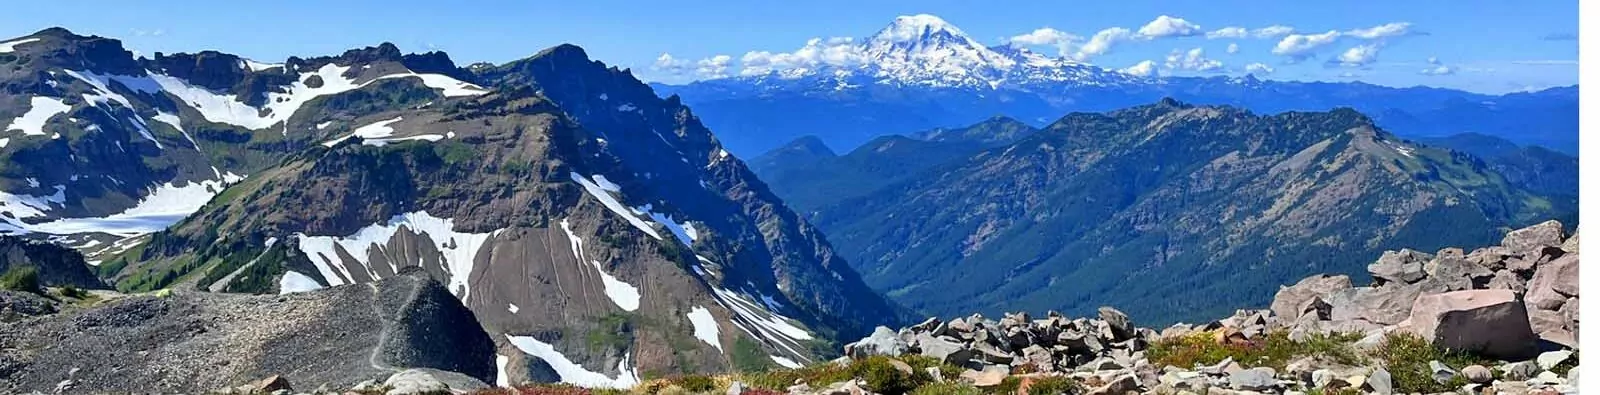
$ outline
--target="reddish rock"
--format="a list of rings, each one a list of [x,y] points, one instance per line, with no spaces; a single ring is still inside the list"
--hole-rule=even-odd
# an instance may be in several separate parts
[[[1476,352],[1492,357],[1510,359],[1526,357],[1533,351],[1537,339],[1530,325],[1527,309],[1515,293],[1508,290],[1468,290],[1426,295],[1417,298],[1413,306],[1412,314],[1403,327],[1427,339],[1437,347],[1454,350]]]

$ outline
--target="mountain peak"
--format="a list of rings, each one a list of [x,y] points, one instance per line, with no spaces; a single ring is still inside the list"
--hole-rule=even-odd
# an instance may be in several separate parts
[[[953,36],[966,37],[965,33],[958,28],[937,16],[926,14],[916,14],[918,15],[900,16],[876,34],[873,38],[874,40],[903,41],[911,41],[938,33],[943,32]]]

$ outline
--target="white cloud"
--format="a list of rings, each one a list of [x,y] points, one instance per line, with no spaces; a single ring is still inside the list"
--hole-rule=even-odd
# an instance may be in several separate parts
[[[1118,70],[1120,72],[1136,76],[1145,77],[1157,76],[1155,61],[1145,60],[1129,67]]]
[[[1237,43],[1230,43],[1226,49],[1226,53],[1230,54],[1234,54],[1238,53],[1240,49]]]
[[[1082,40],[1082,37],[1063,31],[1048,27],[1043,27],[1028,33],[1011,37],[1009,40],[1012,43],[1027,45],[1058,45],[1062,43]]]
[[[1258,63],[1252,63],[1247,65],[1245,69],[1247,73],[1254,74],[1270,74],[1276,71],[1275,69],[1264,63]]]
[[[1198,47],[1185,52],[1173,51],[1167,56],[1164,67],[1168,69],[1204,72],[1221,70],[1223,66],[1222,62],[1204,57],[1204,49]]]
[[[755,51],[748,52],[741,57],[741,75],[762,75],[770,72],[800,68],[811,68],[825,65],[830,66],[856,66],[865,60],[864,49],[861,45],[857,45],[851,37],[834,37],[829,39],[815,38],[811,39],[801,48],[793,52],[785,53],[781,52]]]
[[[1091,37],[1088,41],[1078,48],[1077,53],[1073,55],[1074,60],[1083,61],[1095,56],[1101,55],[1110,52],[1113,46],[1119,43],[1127,40],[1133,37],[1133,33],[1130,29],[1119,27],[1112,27],[1100,31]]]
[[[1341,34],[1337,30],[1319,34],[1291,34],[1286,36],[1273,48],[1272,53],[1297,59],[1301,59],[1310,55],[1319,49],[1335,42]]]
[[[1454,74],[1457,70],[1457,68],[1444,64],[1436,57],[1427,57],[1427,62],[1430,66],[1419,71],[1419,74],[1428,75],[1449,75]]]
[[[710,58],[702,59],[696,62],[697,67],[696,72],[699,77],[711,79],[728,77],[728,71],[732,58],[728,55],[717,55]]]
[[[1403,36],[1414,34],[1411,28],[1411,23],[1407,22],[1394,22],[1369,28],[1361,29],[1353,29],[1346,32],[1344,34],[1351,37],[1363,39],[1378,39]]]
[[[1012,44],[1030,45],[1037,46],[1047,45],[1056,47],[1061,54],[1067,54],[1070,47],[1077,45],[1083,42],[1083,37],[1070,33],[1048,27],[1043,27],[1028,33],[1011,37],[1008,42]]]
[[[1380,43],[1370,43],[1352,47],[1343,52],[1337,59],[1338,63],[1344,66],[1354,67],[1367,65],[1376,62],[1378,54],[1382,47]]]
[[[687,60],[682,60],[674,58],[670,53],[662,53],[652,65],[652,70],[660,71],[672,75],[681,75],[691,66],[691,62]]]
[[[1227,38],[1244,38],[1248,37],[1249,33],[1248,29],[1241,27],[1226,27],[1206,33],[1206,38],[1210,39]]]
[[[1284,25],[1273,25],[1267,27],[1256,29],[1252,32],[1255,37],[1264,39],[1271,38],[1278,38],[1290,34],[1294,32],[1294,28]]]
[[[1419,71],[1420,74],[1437,76],[1444,75],[1450,75],[1456,72],[1456,68],[1446,65],[1436,65]]]
[[[1160,15],[1155,19],[1142,27],[1138,31],[1139,38],[1149,39],[1167,37],[1179,37],[1199,35],[1202,31],[1200,26],[1183,19],[1164,15]]]

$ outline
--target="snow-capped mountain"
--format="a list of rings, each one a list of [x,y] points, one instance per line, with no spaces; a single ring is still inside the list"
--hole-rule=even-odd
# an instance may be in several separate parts
[[[1014,45],[985,46],[942,18],[930,15],[900,16],[866,40],[814,42],[802,51],[818,51],[814,60],[755,74],[699,81],[683,85],[653,85],[662,94],[679,95],[701,113],[732,152],[751,158],[801,136],[817,135],[833,149],[843,153],[877,136],[967,125],[1002,114],[1040,127],[1064,114],[1076,111],[1104,111],[1150,103],[1169,96],[1189,103],[1233,105],[1261,112],[1321,111],[1348,106],[1373,115],[1379,124],[1403,136],[1438,136],[1470,131],[1499,136],[1523,144],[1537,144],[1571,152],[1576,146],[1576,100],[1558,87],[1555,94],[1532,93],[1497,96],[1434,88],[1392,88],[1356,82],[1339,83],[1262,80],[1253,76],[1171,77],[1141,77],[1065,58],[1045,55]],[[1539,100],[1523,100],[1509,96],[1533,96]],[[1472,116],[1492,113],[1494,117]]]
[[[814,66],[772,71],[759,75],[733,78],[746,81],[787,80],[824,80],[844,83],[815,85],[839,90],[861,87],[860,82],[889,85],[992,89],[1021,83],[1054,82],[1071,82],[1089,85],[1133,83],[1144,79],[1058,57],[1050,57],[1019,47],[1008,45],[986,46],[957,27],[936,16],[921,14],[898,17],[866,40],[835,43],[825,47],[830,59]]]

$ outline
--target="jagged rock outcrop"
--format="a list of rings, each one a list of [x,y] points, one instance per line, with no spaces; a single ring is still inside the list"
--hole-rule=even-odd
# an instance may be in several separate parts
[[[0,392],[53,391],[59,384],[70,388],[72,393],[198,393],[275,375],[304,390],[320,387],[347,388],[363,380],[383,378],[406,368],[429,368],[457,372],[488,383],[496,377],[493,340],[476,324],[474,317],[446,288],[417,271],[364,285],[279,296],[256,296],[177,291],[166,295],[131,295],[111,300],[98,307],[0,324],[0,364],[8,374],[0,375]]]

